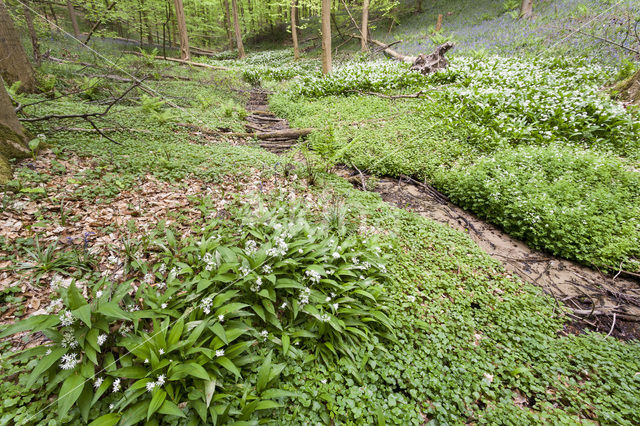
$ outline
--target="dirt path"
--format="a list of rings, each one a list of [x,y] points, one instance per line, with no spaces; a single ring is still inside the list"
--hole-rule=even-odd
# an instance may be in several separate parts
[[[482,220],[449,202],[447,198],[432,187],[407,177],[399,179],[379,178],[374,191],[380,194],[383,200],[469,234],[472,240],[491,256],[501,262],[507,270],[516,274],[524,280],[538,286],[574,311],[570,315],[575,321],[572,325],[574,333],[586,328],[610,334],[621,339],[640,339],[640,280],[631,277],[611,276],[567,260],[557,258],[530,248],[522,242],[511,237],[496,227]],[[262,130],[280,130],[289,128],[288,121],[276,117],[268,111],[268,93],[261,89],[253,88],[246,110],[252,112],[247,118],[249,131],[258,126]],[[342,168],[335,173],[349,180],[361,190],[370,176],[348,168]],[[295,144],[297,140],[262,141],[261,146],[274,153],[281,154]]]

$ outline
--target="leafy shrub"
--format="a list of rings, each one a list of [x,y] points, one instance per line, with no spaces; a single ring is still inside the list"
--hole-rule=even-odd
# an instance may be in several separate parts
[[[479,214],[504,228],[510,235],[528,242],[532,246],[563,257],[606,268],[617,268],[622,265],[633,270],[640,270],[640,207],[637,202],[640,197],[640,175],[619,160],[592,152],[555,145],[545,147],[522,147],[501,152],[499,156],[481,158],[473,166],[455,170],[444,179],[447,192],[454,201],[463,207]]]
[[[260,419],[281,406],[281,399],[295,394],[274,387],[285,364],[274,362],[285,357],[307,361],[315,359],[328,365],[340,357],[355,360],[354,354],[365,343],[379,346],[379,338],[393,338],[393,324],[385,313],[384,262],[374,239],[364,240],[357,235],[344,236],[331,235],[328,227],[312,223],[303,208],[282,203],[271,209],[261,208],[253,212],[247,207],[234,212],[239,222],[213,220],[206,225],[201,236],[178,241],[169,229],[164,239],[156,242],[163,260],[149,267],[144,279],[115,284],[102,280],[86,288],[87,297],[77,281],[59,289],[58,313],[33,316],[6,329],[0,337],[24,331],[45,333],[49,343],[20,353],[20,360],[40,359],[26,381],[26,387],[41,389],[42,395],[56,395],[59,420],[81,417],[84,423],[97,417],[100,424],[133,424],[140,421],[173,422],[185,416],[189,422],[223,424],[232,419],[243,421]]]

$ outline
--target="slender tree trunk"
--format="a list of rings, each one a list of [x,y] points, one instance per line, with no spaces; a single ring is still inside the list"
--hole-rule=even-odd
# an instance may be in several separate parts
[[[362,34],[361,43],[361,52],[369,52],[368,43],[368,30],[369,8],[369,0],[364,0],[363,4],[362,17],[361,30]]]
[[[531,17],[533,13],[533,0],[522,0],[520,11],[520,17],[523,18],[527,19]]]
[[[30,151],[27,146],[27,137],[23,128],[17,118],[8,94],[4,86],[4,83],[0,77],[0,185],[5,185],[12,175],[9,160],[11,158],[19,158],[28,156]]]
[[[4,2],[0,0],[0,76],[10,84],[21,81],[21,90],[29,92],[33,92],[37,90],[37,86],[33,69],[28,59],[17,32],[14,26]]]
[[[416,3],[416,13],[421,13],[423,12],[422,5],[422,0],[417,0]]]
[[[40,63],[40,50],[39,41],[33,23],[31,12],[29,8],[30,4],[28,0],[23,0],[23,7],[24,17],[26,22],[30,37],[32,45],[34,61],[39,65]]]
[[[331,48],[331,0],[322,0],[321,22],[322,36],[322,67],[323,74],[327,74],[331,72],[332,67]]]
[[[239,59],[243,59],[246,57],[242,39],[242,37],[238,15],[238,11],[237,0],[232,0],[233,17],[234,23],[234,28],[236,40],[236,44],[238,49]]]
[[[188,36],[184,11],[182,0],[174,0],[176,16],[179,32],[180,42],[181,60],[190,60],[190,56]]]
[[[229,42],[229,46],[230,50],[233,50],[234,46],[234,41],[231,30],[231,20],[230,13],[229,4],[228,0],[223,0],[224,12],[225,29],[227,34],[227,37]]]
[[[301,57],[300,56],[298,41],[297,26],[296,18],[297,4],[297,0],[292,0],[291,7],[291,28],[293,45],[294,53],[294,59],[297,60]]]
[[[80,32],[76,16],[74,7],[71,1],[72,0],[67,0],[67,6],[74,33],[74,35],[78,40],[80,37]]]

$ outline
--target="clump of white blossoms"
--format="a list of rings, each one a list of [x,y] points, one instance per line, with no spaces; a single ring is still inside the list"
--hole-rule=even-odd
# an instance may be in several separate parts
[[[214,269],[215,265],[215,260],[211,254],[210,253],[206,253],[202,259],[205,263],[206,264],[205,269],[207,271],[211,271]]]
[[[312,283],[319,283],[321,276],[317,271],[311,270],[307,270],[305,273],[305,274],[309,279]]]
[[[245,246],[245,252],[248,254],[254,254],[258,249],[256,241],[250,239],[246,241]]]
[[[270,265],[264,264],[262,268],[263,273],[268,274],[270,274],[272,271],[272,267]]]
[[[261,290],[260,289],[262,285],[262,278],[258,276],[254,284],[252,284],[251,289],[251,291],[258,293],[257,292]]]
[[[299,303],[301,307],[309,303],[309,298],[311,291],[308,287],[305,287],[305,288],[301,290],[299,297]]]
[[[78,346],[78,343],[73,333],[72,333],[68,331],[64,331],[62,337],[61,346],[65,348],[67,347],[74,348]]]
[[[280,237],[276,237],[275,240],[275,245],[274,247],[269,249],[266,254],[269,256],[274,257],[281,257],[286,255],[288,250],[288,245],[284,239]]]
[[[76,366],[80,361],[81,360],[77,359],[77,354],[73,353],[69,354],[66,354],[61,357],[62,361],[59,365],[61,369],[65,370],[69,370],[75,368]]]
[[[107,339],[107,335],[105,334],[100,334],[97,338],[97,342],[99,346],[102,346],[105,342]]]
[[[210,314],[213,300],[213,296],[209,296],[201,300],[200,306],[205,314]]]
[[[338,252],[334,252],[333,251],[332,256],[334,259],[338,259],[340,258],[340,254]]]
[[[102,384],[104,380],[102,377],[100,377],[95,380],[93,385],[95,389],[98,389]]]
[[[218,317],[218,321],[222,323],[223,322],[225,318],[223,314],[220,314]]]
[[[153,274],[152,273],[148,273],[144,275],[143,281],[148,284],[152,284],[155,280],[155,278]]]
[[[63,327],[72,325],[73,324],[75,320],[71,312],[69,311],[64,311],[59,317],[61,324]]]
[[[112,392],[114,393],[119,391],[121,386],[120,381],[121,383],[121,379],[119,378],[118,378],[113,382],[112,387]]]
[[[264,330],[260,333],[263,338],[264,341],[266,341],[269,333],[268,332],[267,330]]]
[[[241,266],[239,269],[239,271],[243,277],[246,277],[251,271],[250,269],[244,266]]]
[[[216,356],[216,357],[220,357],[224,356],[225,352],[224,349],[220,349],[215,352]]]

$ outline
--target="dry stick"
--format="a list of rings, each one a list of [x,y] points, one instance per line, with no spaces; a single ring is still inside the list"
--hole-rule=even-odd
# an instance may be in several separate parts
[[[181,64],[199,67],[210,69],[219,70],[229,70],[229,68],[217,66],[214,66],[207,64],[184,60],[176,58],[165,57],[155,57],[154,60],[163,60],[180,63]],[[138,52],[132,51],[127,51],[123,52],[126,53],[144,57],[144,55]]]
[[[242,132],[233,132],[229,133],[216,131],[187,123],[176,123],[177,126],[189,128],[204,134],[219,136],[217,135],[236,137],[255,138],[263,140],[273,138],[296,138],[307,135],[316,130],[315,128],[290,129],[267,132],[252,133]]]
[[[424,93],[426,92],[421,90],[421,91],[412,94],[402,95],[387,95],[379,93],[373,92],[362,92],[358,91],[357,93],[375,96],[387,99],[392,99],[415,98],[419,98],[423,95],[427,97],[429,97]]]
[[[613,313],[613,320],[611,328],[609,332],[606,337],[609,337],[612,333],[614,330],[616,322],[616,313]]]
[[[354,25],[362,37],[364,38],[364,33],[363,35],[362,31],[353,17],[350,11],[350,10],[344,0],[341,0],[346,10]]]

